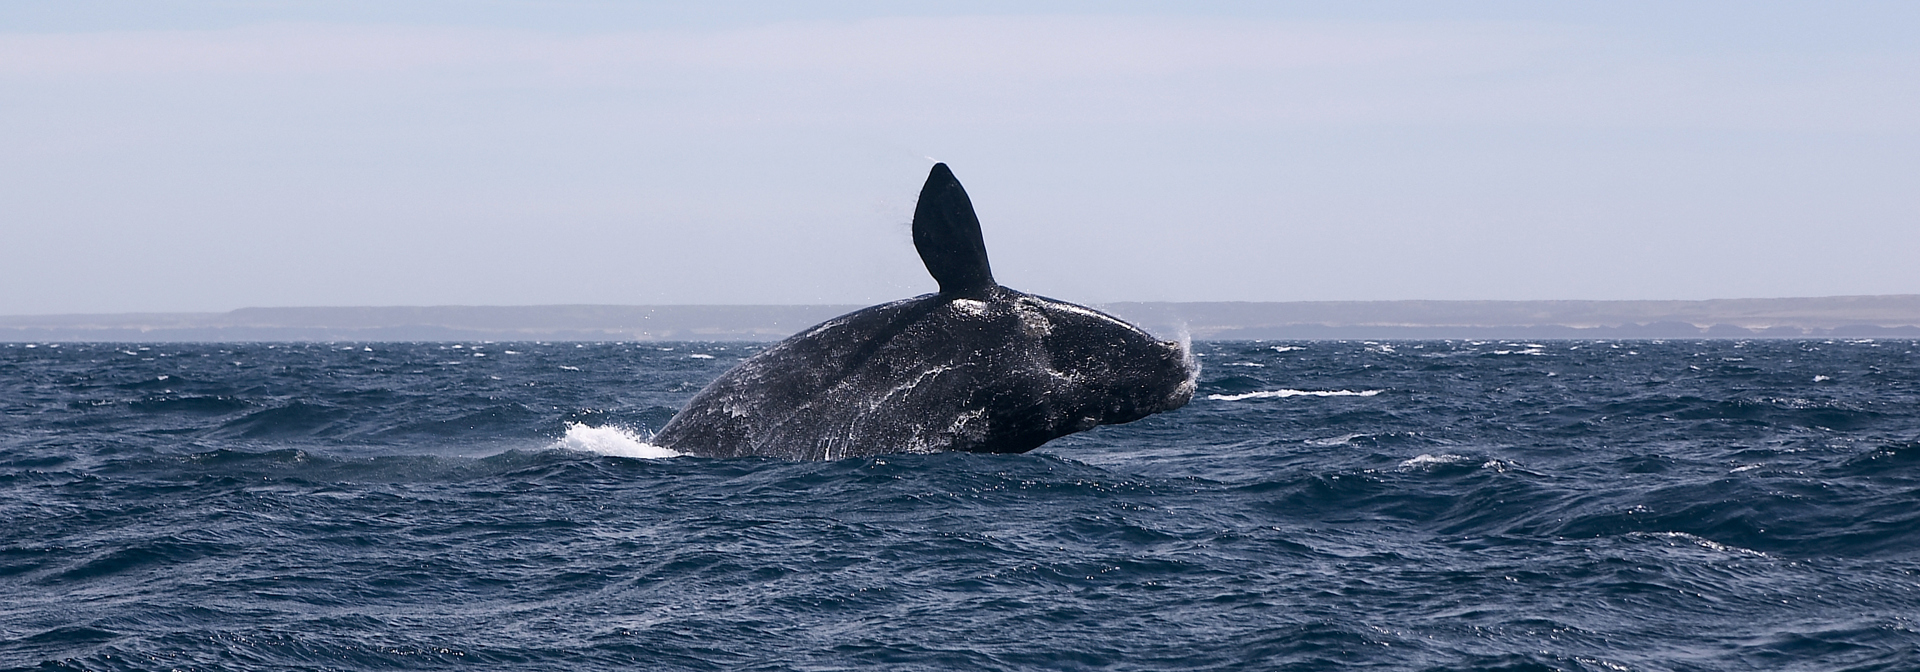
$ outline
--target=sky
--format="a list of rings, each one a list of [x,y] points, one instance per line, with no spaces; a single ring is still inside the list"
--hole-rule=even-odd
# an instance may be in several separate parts
[[[1468,299],[1706,299],[1920,293],[1920,2],[1218,2],[817,2],[657,3],[578,0],[421,2],[186,1],[0,3],[0,314],[218,311],[258,306],[625,304],[869,304],[935,291],[910,243],[913,200],[933,161],[947,161],[971,194],[1000,283],[1073,302]]]

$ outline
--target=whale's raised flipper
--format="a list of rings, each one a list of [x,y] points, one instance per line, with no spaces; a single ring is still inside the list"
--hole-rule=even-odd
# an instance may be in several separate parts
[[[937,163],[933,168],[920,194],[913,221],[913,241],[929,272],[938,282],[941,294],[963,296],[977,294],[996,286],[991,272],[978,218],[964,189],[945,163]]]

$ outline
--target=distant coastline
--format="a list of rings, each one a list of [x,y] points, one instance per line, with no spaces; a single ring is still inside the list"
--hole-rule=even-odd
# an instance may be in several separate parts
[[[1096,306],[1165,337],[1187,335],[1199,340],[1850,338],[1920,338],[1920,294],[1685,301],[1325,301],[1303,302],[1122,302]],[[247,308],[221,313],[154,313],[0,316],[0,342],[352,341],[773,341],[863,305],[555,305],[551,306],[468,306]]]

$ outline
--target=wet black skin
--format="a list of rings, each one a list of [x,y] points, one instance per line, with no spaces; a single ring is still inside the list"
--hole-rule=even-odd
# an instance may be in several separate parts
[[[1197,369],[1182,343],[1160,341],[1134,326],[1091,309],[1001,287],[993,281],[976,218],[965,193],[944,164],[935,165],[916,209],[913,238],[941,292],[867,308],[827,321],[749,358],[699,392],[652,442],[683,453],[714,457],[767,456],[794,459],[833,459],[880,454],[955,451],[1014,453],[1030,451],[1053,439],[1100,425],[1128,422],[1185,405],[1193,393]]]

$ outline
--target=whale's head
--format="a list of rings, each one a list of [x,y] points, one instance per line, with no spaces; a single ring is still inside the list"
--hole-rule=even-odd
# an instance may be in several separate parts
[[[1019,292],[998,285],[992,274],[978,218],[964,189],[944,163],[932,169],[916,206],[913,228],[915,246],[941,291],[928,299],[931,339],[965,352],[956,361],[991,352],[979,368],[997,373],[974,379],[979,389],[968,397],[980,407],[965,425],[972,431],[955,431],[957,438],[943,441],[956,449],[989,452],[1026,452],[1053,438],[1107,424],[1125,423],[1186,405],[1194,391],[1199,369],[1183,343],[1161,341],[1125,321],[1082,306]],[[920,352],[939,350],[931,341]]]
[[[1072,431],[1081,431],[1097,425],[1131,422],[1153,414],[1182,407],[1192,399],[1200,369],[1184,341],[1162,341],[1127,322],[1086,307],[1031,295],[1021,295],[1012,301],[1028,335],[1038,337],[1033,345],[1043,351],[1044,366],[1056,379],[1056,387],[1049,397],[1071,415]]]

